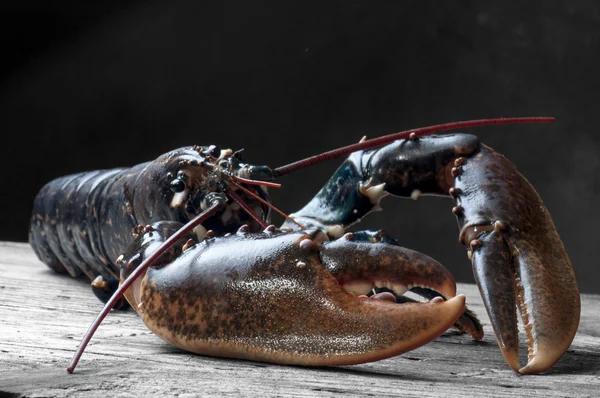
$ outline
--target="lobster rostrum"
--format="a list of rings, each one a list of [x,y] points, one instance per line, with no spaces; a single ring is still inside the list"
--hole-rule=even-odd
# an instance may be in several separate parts
[[[243,163],[240,153],[214,146],[181,148],[133,168],[83,173],[60,178],[46,185],[35,199],[29,240],[39,258],[57,271],[90,278],[95,294],[107,303],[81,343],[68,369],[72,373],[92,334],[111,309],[126,299],[152,331],[177,347],[197,353],[287,364],[318,365],[353,364],[395,356],[429,342],[453,326],[481,340],[483,332],[478,319],[467,309],[450,273],[431,257],[404,248],[382,231],[346,231],[371,211],[378,209],[380,200],[388,194],[416,199],[421,195],[448,195],[457,202],[452,211],[459,221],[459,240],[467,247],[477,283],[504,358],[513,370],[524,375],[547,371],[567,350],[577,330],[580,311],[579,293],[570,260],[540,196],[508,160],[469,134],[429,135],[441,131],[488,124],[546,122],[552,118],[513,118],[460,122],[417,129],[361,142],[275,169]],[[275,178],[325,160],[350,155],[307,206],[287,217],[268,201],[267,187],[278,187]],[[521,313],[529,347],[528,363],[521,368],[518,356],[517,307]],[[286,219],[281,229],[269,224],[271,210],[280,212]],[[402,295],[409,290],[427,299],[421,303]]]

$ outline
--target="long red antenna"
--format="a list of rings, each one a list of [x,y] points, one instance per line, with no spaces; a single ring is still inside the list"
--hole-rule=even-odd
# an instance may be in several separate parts
[[[257,222],[262,228],[266,228],[268,225],[245,203],[243,199],[234,192],[233,189],[229,188],[227,194],[228,192],[229,197],[239,204],[241,208]]]
[[[273,170],[274,177],[279,177],[291,173],[300,169],[312,166],[322,162],[334,159],[361,150],[368,149],[400,139],[415,138],[436,133],[437,132],[453,130],[461,128],[465,128],[498,124],[512,124],[541,123],[552,122],[556,120],[554,117],[520,117],[516,118],[506,118],[484,119],[455,122],[408,130],[392,134],[350,145],[330,151],[279,167]]]
[[[243,191],[252,197],[264,204],[270,208],[275,211],[286,219],[295,224],[302,229],[306,229],[306,227],[302,225],[297,222],[292,218],[267,201],[263,199],[249,190],[243,187],[243,186],[232,181],[231,185]]]
[[[141,263],[118,288],[96,318],[84,336],[66,371],[72,374],[78,362],[86,347],[103,320],[107,315],[118,300],[122,297],[125,292],[141,274],[175,243],[183,237],[194,228],[216,212],[226,204],[222,200],[215,199],[210,204],[208,208],[186,224],[161,244],[157,250],[156,250]]]
[[[240,182],[250,185],[256,185],[270,187],[277,188],[281,188],[281,184],[266,181],[254,180],[248,179],[233,175],[229,174],[229,178],[230,177],[234,180]]]

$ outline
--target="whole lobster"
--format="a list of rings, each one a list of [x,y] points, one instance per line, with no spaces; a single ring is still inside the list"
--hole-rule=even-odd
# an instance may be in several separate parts
[[[579,325],[580,300],[574,273],[567,254],[545,206],[536,191],[506,158],[481,143],[475,136],[462,134],[436,136],[431,133],[486,124],[546,122],[552,118],[509,118],[452,123],[398,133],[341,148],[276,169],[245,164],[240,153],[211,146],[181,148],[162,155],[158,159],[126,169],[90,172],[60,178],[45,185],[35,199],[30,231],[30,243],[41,260],[57,271],[90,278],[95,293],[106,305],[81,344],[68,370],[72,372],[93,332],[123,295],[154,333],[182,349],[204,354],[289,364],[320,365],[354,364],[398,355],[433,340],[452,325],[480,340],[483,334],[479,321],[465,306],[464,296],[456,296],[456,285],[450,273],[433,259],[400,246],[382,231],[345,231],[378,206],[381,199],[388,194],[416,199],[422,194],[449,195],[457,202],[453,210],[460,228],[459,240],[467,247],[476,279],[501,350],[511,368],[522,375],[547,371],[567,350]],[[272,180],[298,169],[351,154],[314,198],[300,211],[286,216],[268,201],[267,187],[279,187]],[[524,367],[519,366],[517,307],[521,313],[529,345],[529,361]],[[271,209],[279,212],[287,219],[280,229],[269,224]],[[424,304],[402,295],[409,290],[428,299]]]

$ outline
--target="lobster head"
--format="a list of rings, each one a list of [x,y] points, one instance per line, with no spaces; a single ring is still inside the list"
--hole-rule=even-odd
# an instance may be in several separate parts
[[[147,179],[139,185],[145,187],[161,187],[157,190],[146,189],[135,194],[145,195],[145,200],[137,203],[145,203],[143,207],[135,210],[137,214],[143,214],[142,220],[149,224],[155,220],[166,220],[187,222],[206,209],[213,198],[219,196],[226,199],[226,206],[216,214],[207,219],[203,224],[196,227],[196,233],[201,239],[208,229],[219,235],[235,231],[241,224],[247,224],[251,231],[258,231],[270,222],[270,209],[268,205],[268,186],[279,186],[268,182],[274,178],[270,167],[249,165],[243,161],[240,150],[235,152],[230,149],[220,149],[217,145],[185,147],[169,152],[159,157],[156,161],[143,165],[149,172],[139,174],[141,179]],[[169,199],[169,208],[164,207],[165,198]],[[238,189],[231,195],[232,185]]]

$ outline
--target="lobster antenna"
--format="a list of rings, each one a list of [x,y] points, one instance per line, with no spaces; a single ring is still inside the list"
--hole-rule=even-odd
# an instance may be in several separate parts
[[[235,202],[239,204],[241,208],[257,222],[262,228],[266,228],[268,225],[251,209],[249,207],[244,201],[244,200],[240,197],[230,188],[229,188],[227,193]]]
[[[122,283],[112,296],[98,315],[84,336],[73,357],[66,371],[72,374],[87,345],[102,322],[116,303],[139,276],[175,243],[190,231],[224,206],[224,202],[214,199],[210,204],[208,208],[182,227],[166,240],[130,274],[128,278]]]
[[[256,180],[248,179],[230,174],[229,173],[229,177],[230,177],[234,180],[250,185],[256,185],[270,187],[277,188],[281,188],[281,184],[276,183],[272,182]]]
[[[433,134],[437,132],[453,130],[461,128],[465,128],[483,126],[498,124],[512,124],[541,123],[552,122],[556,120],[554,117],[518,117],[514,118],[504,118],[484,119],[455,122],[408,130],[364,141],[333,150],[282,166],[274,169],[273,173],[275,177],[280,177],[301,169],[308,167],[349,154],[356,151],[368,149],[397,140],[411,138],[411,139]]]
[[[256,199],[270,208],[278,213],[286,219],[290,221],[298,226],[302,229],[306,229],[306,227],[297,222],[292,218],[267,201],[263,199],[259,196],[249,190],[238,184],[232,181],[230,183],[237,188],[242,190],[250,196]]]
[[[267,181],[249,179],[237,176],[232,174],[228,171],[224,170],[221,170],[222,173],[235,180],[249,185],[255,185],[276,188],[281,188],[281,184]],[[218,166],[209,163],[205,163],[201,166],[212,168],[211,169],[215,170]],[[200,163],[195,164],[200,166]]]

